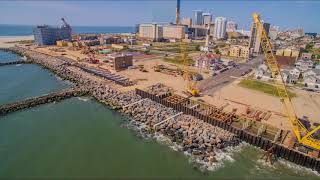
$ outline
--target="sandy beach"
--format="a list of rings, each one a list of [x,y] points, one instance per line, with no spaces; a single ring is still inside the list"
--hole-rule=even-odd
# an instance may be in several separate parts
[[[30,35],[26,36],[0,36],[0,48],[6,48],[11,47],[17,44],[19,44],[14,41],[29,40],[33,40],[34,38],[34,36],[33,35]],[[10,43],[10,42],[14,42],[15,43]]]

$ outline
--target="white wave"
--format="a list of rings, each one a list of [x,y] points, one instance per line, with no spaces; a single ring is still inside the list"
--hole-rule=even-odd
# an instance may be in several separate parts
[[[185,151],[183,153],[187,158],[188,156],[188,162],[191,164],[195,165],[202,171],[207,171],[205,170],[214,171],[223,167],[225,162],[231,162],[231,163],[235,162],[234,157],[233,159],[234,154],[242,151],[244,147],[248,146],[248,144],[246,143],[240,143],[239,145],[235,146],[231,146],[227,147],[222,150],[220,149],[216,149],[215,152],[215,156],[216,162],[206,162],[203,160]],[[126,123],[126,127],[130,129],[132,129],[145,139],[152,138],[158,142],[159,143],[167,146],[173,150],[176,151],[183,151],[183,147],[180,145],[174,142],[172,142],[170,138],[158,132],[156,132],[153,134],[146,135],[146,133],[141,131],[149,128],[146,124],[133,120],[135,119],[130,119],[130,122]]]
[[[91,99],[87,97],[78,97],[77,96],[78,100],[86,102]]]
[[[217,162],[212,163],[204,161],[191,154],[186,151],[182,152],[187,158],[188,156],[188,162],[191,164],[197,165],[200,170],[203,171],[208,170],[213,171],[221,167],[223,167],[224,161],[229,161],[233,162],[234,160],[232,157],[232,153],[235,152],[239,151],[239,150],[241,146],[240,144],[238,148],[234,147],[235,148],[228,147],[224,153],[221,149],[215,152],[216,154],[215,159],[216,157]],[[168,137],[160,133],[156,132],[153,137],[159,143],[166,145],[175,151],[182,151],[183,147],[182,146],[172,142]]]
[[[256,165],[256,169],[259,170],[261,165],[262,167],[266,168],[271,169],[276,169],[276,166],[273,164],[272,164],[264,159],[260,158],[256,161],[258,165]]]
[[[183,147],[182,146],[175,143],[172,144],[174,145],[168,146],[175,151],[182,151]]]
[[[312,169],[301,166],[288,161],[283,159],[280,159],[278,160],[279,164],[280,164],[290,169],[291,169],[296,172],[302,173],[306,173],[313,174],[317,176],[320,176],[320,174],[316,171],[312,170]]]
[[[167,137],[160,133],[155,132],[157,133],[154,134],[154,138],[155,138],[157,142],[162,143],[160,144],[172,145],[172,144],[171,140]]]
[[[256,167],[255,165],[255,170],[260,171],[266,168],[273,170],[277,170],[282,167],[283,168],[284,168],[303,176],[304,175],[309,175],[314,174],[312,175],[320,176],[320,174],[316,171],[313,170],[288,161],[284,159],[280,158],[275,162],[272,164],[268,162],[263,159],[260,158],[256,161],[257,163]]]
[[[215,156],[216,162],[210,163],[211,162],[197,161],[198,164],[199,162],[202,166],[206,167],[207,170],[211,171],[215,171],[219,169],[224,167],[226,161],[227,162],[231,162],[231,163],[235,162],[235,159],[232,157],[237,153],[238,153],[242,151],[244,147],[248,146],[248,144],[246,143],[240,143],[239,145],[235,146],[230,146],[223,149],[224,150],[219,149],[215,150]]]
[[[16,66],[21,66],[21,64],[16,64]]]

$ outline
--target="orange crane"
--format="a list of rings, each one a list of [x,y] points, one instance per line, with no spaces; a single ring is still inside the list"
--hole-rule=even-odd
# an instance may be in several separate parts
[[[268,66],[272,73],[272,77],[275,79],[277,78],[275,85],[277,89],[278,94],[285,109],[288,117],[288,119],[292,126],[292,132],[296,137],[298,142],[303,145],[310,147],[316,150],[320,150],[320,140],[313,137],[314,134],[320,129],[320,125],[316,127],[310,131],[307,129],[303,123],[301,123],[297,116],[293,105],[284,81],[282,76],[280,70],[278,63],[273,53],[272,46],[267,34],[263,26],[263,23],[260,18],[260,14],[254,12],[253,16],[254,22],[257,28],[262,31],[261,42],[261,46],[266,58],[266,62]]]

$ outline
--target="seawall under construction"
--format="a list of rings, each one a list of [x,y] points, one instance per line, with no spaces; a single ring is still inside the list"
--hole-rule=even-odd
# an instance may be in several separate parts
[[[161,126],[167,128],[162,132],[178,143],[182,144],[186,148],[184,149],[205,162],[214,162],[214,149],[221,148],[238,144],[237,138],[257,146],[264,150],[268,150],[273,147],[272,153],[278,157],[282,157],[290,161],[320,172],[320,164],[319,160],[302,153],[290,149],[280,144],[272,142],[272,140],[252,134],[238,127],[231,127],[228,121],[234,116],[228,116],[222,121],[218,119],[207,116],[193,109],[195,107],[187,107],[179,103],[175,104],[164,99],[166,96],[160,97],[142,90],[137,90],[133,92],[122,92],[114,87],[114,83],[109,79],[101,80],[97,80],[95,76],[90,73],[84,71],[80,68],[64,61],[56,57],[52,57],[48,55],[42,54],[19,47],[11,48],[11,50],[27,56],[31,61],[51,70],[64,79],[70,80],[81,86],[99,101],[120,109],[120,111],[134,118],[133,119],[146,124],[149,128],[150,132],[145,133],[152,133],[156,125],[162,122]],[[173,124],[167,119],[180,113],[184,117],[188,117],[192,123],[186,122],[178,126]],[[143,105],[147,105],[148,110],[142,110],[135,108],[130,108],[130,105],[140,101]]]

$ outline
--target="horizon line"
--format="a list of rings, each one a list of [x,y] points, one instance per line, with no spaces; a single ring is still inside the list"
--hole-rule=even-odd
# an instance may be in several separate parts
[[[135,27],[135,25],[71,25],[71,27]],[[20,26],[34,26],[45,25],[54,26],[58,26],[60,25],[44,24],[9,24],[5,23],[5,24],[0,23],[0,25],[6,25],[13,26],[11,25]]]

